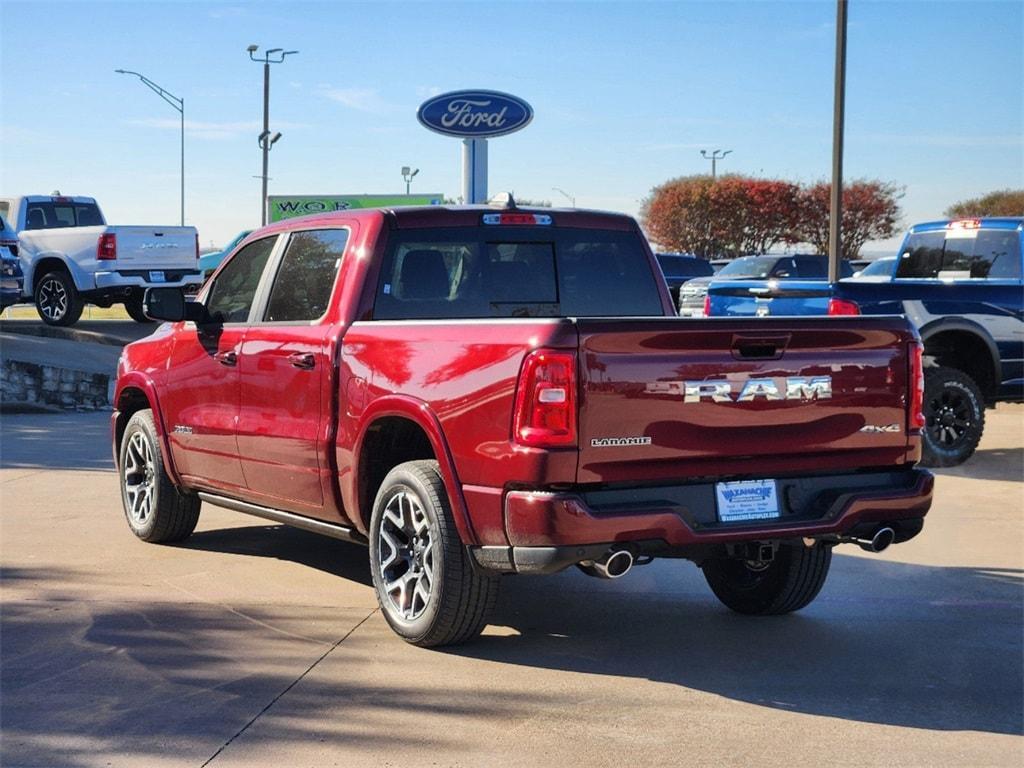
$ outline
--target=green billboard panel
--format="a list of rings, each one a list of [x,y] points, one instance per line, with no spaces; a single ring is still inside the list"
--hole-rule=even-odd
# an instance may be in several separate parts
[[[442,205],[443,201],[443,194],[437,194],[385,195],[327,195],[305,196],[276,195],[268,197],[269,221],[274,222],[295,217],[353,209],[386,207]]]

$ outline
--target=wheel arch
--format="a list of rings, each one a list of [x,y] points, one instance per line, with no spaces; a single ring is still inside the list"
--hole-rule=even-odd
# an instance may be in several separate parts
[[[406,396],[389,396],[375,401],[364,412],[353,452],[354,498],[357,508],[352,520],[367,534],[374,499],[382,481],[390,469],[405,461],[417,459],[433,459],[438,462],[440,473],[449,498],[457,529],[464,544],[473,544],[477,542],[470,520],[452,457],[439,420],[425,402]],[[397,451],[388,450],[387,443],[396,437],[408,438],[410,442],[402,444]],[[374,452],[387,457],[382,461],[374,461]],[[428,446],[430,455],[423,455]]]
[[[1002,379],[1001,362],[997,346],[989,333],[979,324],[964,318],[942,318],[923,326],[919,331],[925,348],[925,355],[933,358],[935,364],[954,368],[965,373],[975,380],[981,390],[987,404],[994,402]]]
[[[38,278],[54,270],[63,270],[70,275],[77,288],[78,284],[73,271],[64,255],[54,252],[45,252],[35,256],[24,275],[24,284],[23,291],[24,295],[34,298],[35,289]]]
[[[112,441],[115,467],[119,467],[120,451],[124,431],[132,415],[138,411],[148,408],[152,410],[154,423],[161,446],[161,453],[165,470],[175,485],[180,485],[180,478],[176,470],[170,448],[168,436],[163,421],[155,386],[151,380],[138,372],[130,372],[119,378],[114,397],[114,413],[112,419]]]

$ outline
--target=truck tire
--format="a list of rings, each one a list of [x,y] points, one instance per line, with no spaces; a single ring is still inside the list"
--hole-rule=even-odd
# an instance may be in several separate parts
[[[195,529],[200,513],[201,501],[198,497],[183,493],[175,486],[166,473],[151,409],[144,409],[133,414],[124,430],[119,453],[119,472],[122,500],[126,518],[133,533],[144,541],[154,543],[176,542],[187,538]]]
[[[701,566],[709,586],[721,602],[734,611],[750,615],[778,615],[800,610],[814,600],[825,582],[831,564],[831,547],[820,543],[808,548],[802,544],[780,544],[772,561],[765,564],[754,563],[734,558],[718,558],[705,561]]]
[[[448,498],[436,461],[419,460],[399,464],[386,475],[375,500],[370,524],[370,559],[373,582],[382,612],[392,629],[407,642],[420,647],[434,647],[461,643],[479,635],[497,598],[500,577],[479,574],[473,567],[456,529]]]
[[[925,383],[923,407],[926,424],[922,431],[922,457],[920,464],[927,467],[950,467],[962,464],[975,452],[983,433],[985,416],[983,395],[975,381],[966,373],[951,367],[940,366],[925,369]]]
[[[144,292],[134,292],[124,301],[124,306],[127,313],[134,321],[145,324],[155,322],[146,316],[143,307]]]
[[[55,270],[45,274],[34,286],[34,300],[37,312],[44,323],[54,326],[69,326],[74,324],[81,316],[85,304],[77,291],[70,274],[63,270]]]

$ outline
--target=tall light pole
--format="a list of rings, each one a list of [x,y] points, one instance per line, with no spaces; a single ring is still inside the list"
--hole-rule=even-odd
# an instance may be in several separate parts
[[[834,87],[833,144],[828,266],[828,278],[831,284],[837,282],[840,276],[842,201],[842,169],[844,130],[847,12],[847,0],[837,0]]]
[[[269,110],[270,64],[282,63],[287,55],[298,54],[298,50],[288,51],[278,48],[266,50],[262,59],[254,55],[260,47],[254,44],[247,47],[251,61],[262,62],[264,66],[263,111],[263,128],[258,138],[258,142],[262,152],[262,168],[261,225],[265,226],[267,222],[268,194],[267,195],[269,150],[274,143],[281,138],[280,132],[271,134],[269,127]]]
[[[712,164],[712,175],[713,181],[716,177],[716,166],[717,160],[722,159],[733,151],[731,150],[722,151],[718,149],[714,149],[711,154],[708,154],[706,150],[701,150],[701,155],[706,159],[710,159]]]
[[[406,185],[406,195],[410,195],[410,187],[412,179],[419,173],[419,169],[413,169],[409,166],[403,166],[401,170],[401,175],[402,175]]]
[[[569,193],[562,189],[558,187],[552,187],[552,190],[558,192],[567,198],[571,202],[571,207],[575,208],[576,204],[575,197]]]
[[[142,83],[151,89],[180,113],[181,131],[181,158],[180,223],[183,227],[185,223],[185,140],[184,105],[183,99],[175,96],[138,72],[116,69],[116,73],[137,76]]]

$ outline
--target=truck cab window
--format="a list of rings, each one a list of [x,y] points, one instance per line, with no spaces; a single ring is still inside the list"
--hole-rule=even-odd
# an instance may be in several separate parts
[[[225,323],[247,322],[257,287],[277,238],[273,236],[256,241],[247,246],[234,255],[217,276],[212,286],[206,303],[209,314],[216,322]]]
[[[337,272],[347,243],[348,231],[343,229],[295,232],[290,238],[271,290],[270,297],[263,319],[269,322],[295,322],[316,320],[326,312]]]

